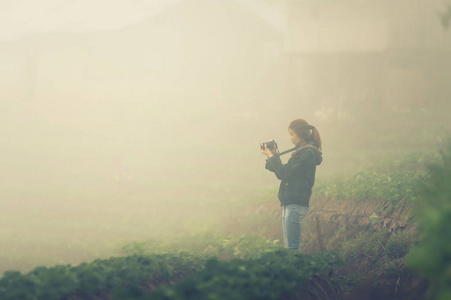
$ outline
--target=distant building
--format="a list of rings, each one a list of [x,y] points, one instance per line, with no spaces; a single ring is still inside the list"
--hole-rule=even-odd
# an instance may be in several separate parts
[[[0,49],[4,55],[2,60],[12,62],[0,71],[3,84],[8,86],[2,92],[4,97],[20,98],[29,101],[41,99],[56,101],[74,100],[79,101],[149,101],[165,99],[182,105],[187,101],[208,104],[213,98],[254,103],[255,99],[280,95],[281,87],[274,82],[283,83],[284,69],[281,73],[280,54],[283,41],[282,34],[258,16],[232,1],[185,0],[156,16],[119,30],[93,34],[76,34],[56,33],[35,35],[18,42],[0,44]]]
[[[432,101],[444,101],[451,91],[447,82],[451,69],[451,32],[442,28],[439,15],[441,1],[411,0],[396,0],[368,1],[352,0],[334,1],[301,0],[289,2],[288,10],[288,26],[284,49],[289,61],[289,92],[293,101],[310,103],[312,107],[332,107],[338,111],[352,111],[353,107],[366,107],[373,111],[389,109],[397,109],[428,105]]]

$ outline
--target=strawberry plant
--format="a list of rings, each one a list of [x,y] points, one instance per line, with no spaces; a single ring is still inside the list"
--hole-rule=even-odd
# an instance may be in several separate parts
[[[6,271],[0,282],[0,299],[5,300],[27,299],[57,300],[69,295],[83,295],[94,296],[103,291],[112,291],[129,286],[137,286],[145,280],[152,280],[153,278],[164,279],[168,282],[179,274],[190,274],[204,267],[205,260],[204,256],[189,255],[184,253],[169,255],[115,257],[104,260],[96,260],[90,263],[83,263],[78,266],[56,266],[50,268],[38,267],[26,275],[15,271]]]
[[[279,250],[271,253],[266,253],[259,258],[246,260],[236,259],[228,262],[212,259],[207,262],[205,270],[200,271],[192,277],[173,286],[167,286],[141,299],[276,299],[283,293],[290,293],[295,287],[301,287],[315,274],[329,272],[342,261],[335,255],[330,253],[321,253],[313,255],[306,255],[286,250]]]

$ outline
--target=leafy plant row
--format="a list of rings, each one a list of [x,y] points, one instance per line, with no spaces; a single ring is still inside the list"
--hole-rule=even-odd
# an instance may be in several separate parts
[[[302,287],[313,275],[329,272],[336,266],[343,263],[335,254],[325,252],[312,255],[306,255],[288,250],[282,249],[269,253],[265,253],[256,259],[236,259],[229,261],[221,261],[217,259],[209,259],[205,269],[188,278],[173,285],[161,288],[149,294],[137,293],[134,289],[132,293],[122,295],[124,299],[153,299],[157,300],[170,299],[176,300],[181,299],[194,299],[198,300],[207,299],[278,299],[282,294],[291,293],[297,288]]]
[[[412,153],[400,159],[394,159],[371,166],[362,171],[351,174],[336,176],[321,181],[315,188],[314,197],[324,198],[351,199],[358,201],[368,199],[384,199],[389,201],[393,204],[402,199],[412,202],[418,198],[417,187],[419,183],[427,180],[428,175],[426,169],[427,164],[437,161],[438,155],[419,153]]]
[[[203,238],[193,239],[183,249],[191,252],[183,252],[174,244],[130,243],[123,248],[132,255],[125,257],[114,257],[73,266],[38,267],[26,275],[16,271],[8,271],[0,281],[0,299],[5,300],[19,299],[23,300],[90,299],[261,299],[275,299],[282,293],[291,291],[305,282],[314,274],[328,272],[336,265],[340,263],[340,259],[333,254],[325,253],[309,256],[283,249],[278,242],[255,236],[243,236],[239,237],[215,235],[207,235]],[[172,286],[160,289],[150,294],[148,292],[163,284],[171,283],[188,275],[189,277]],[[165,254],[159,254],[165,251],[170,251]],[[220,260],[220,258],[233,260]]]
[[[246,259],[259,257],[265,253],[274,251],[284,248],[279,240],[269,239],[261,236],[249,235],[243,235],[239,236],[233,235],[225,235],[218,233],[208,233],[207,234],[187,235],[181,236],[174,241],[165,242],[153,240],[126,242],[122,247],[121,253],[125,255],[142,255],[170,253],[176,253],[182,251],[193,253],[199,253],[216,257],[227,260],[234,258]]]
[[[283,248],[277,240],[269,240],[263,237],[223,235],[211,233],[203,235],[185,236],[171,242],[158,242],[153,240],[127,243],[122,247],[122,254],[128,257],[111,258],[107,260],[96,260],[91,263],[83,263],[78,266],[61,265],[49,268],[45,267],[38,267],[29,273],[24,275],[16,271],[6,271],[0,282],[0,299],[44,299],[48,300],[59,299],[67,295],[76,294],[86,297],[98,294],[106,290],[109,294],[114,290],[120,290],[127,286],[135,286],[145,281],[155,280],[169,282],[181,274],[187,274],[202,269],[207,259],[213,256],[223,259],[258,257],[264,253]]]
[[[116,290],[121,290],[131,286],[138,286],[145,280],[169,281],[181,274],[189,274],[204,268],[206,257],[183,253],[178,254],[139,256],[135,255],[126,257],[119,257],[102,260],[98,259],[90,263],[83,263],[78,266],[62,265],[49,268],[45,267],[38,267],[26,275],[16,271],[6,271],[0,282],[0,299],[5,300],[47,300],[60,299],[69,295],[78,295],[84,299],[88,299],[105,292],[114,294]]]

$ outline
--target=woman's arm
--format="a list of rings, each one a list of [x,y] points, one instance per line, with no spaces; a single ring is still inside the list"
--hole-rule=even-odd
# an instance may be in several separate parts
[[[274,172],[278,179],[282,180],[283,178],[280,176],[285,173],[285,170],[287,165],[283,165],[279,156],[272,156],[267,159],[266,162],[265,168],[272,172]]]
[[[309,151],[303,151],[290,159],[289,163],[284,165],[281,161],[279,156],[275,156],[268,158],[266,164],[265,168],[275,173],[278,179],[284,180],[290,177],[294,174],[301,171],[311,162],[314,163],[314,156],[313,152]]]
[[[260,152],[267,156],[268,157],[265,168],[271,171],[276,173],[277,178],[280,179],[278,174],[274,171],[283,165],[278,154],[276,157],[275,153],[276,149],[275,148],[271,149],[268,149],[266,144],[264,144],[264,148],[262,150],[260,147]]]

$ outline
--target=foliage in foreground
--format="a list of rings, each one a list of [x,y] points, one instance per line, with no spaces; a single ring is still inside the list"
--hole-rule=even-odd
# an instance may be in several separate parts
[[[83,263],[78,266],[65,266],[61,265],[49,268],[39,266],[26,275],[16,271],[6,271],[0,282],[0,300],[27,300],[32,299],[53,300],[60,299],[66,296],[76,294],[82,296],[95,296],[102,292],[115,290],[138,285],[145,280],[150,280],[154,279],[170,281],[177,275],[192,273],[203,268],[205,263],[204,257],[180,253],[176,255],[169,255],[135,256],[111,258],[106,260],[96,260],[90,263]]]
[[[439,299],[451,299],[451,189],[451,139],[443,153],[443,162],[440,164],[434,164],[429,167],[430,178],[425,182],[421,192],[419,200],[414,203],[419,228],[420,240],[418,247],[414,248],[408,256],[407,264],[430,279],[431,287],[430,291],[434,298]]]
[[[86,299],[164,299],[276,299],[281,293],[288,292],[304,283],[314,274],[328,272],[341,261],[335,254],[323,253],[310,256],[283,249],[278,242],[259,237],[207,235],[196,239],[185,239],[184,249],[191,252],[181,252],[176,244],[141,243],[137,242],[125,245],[123,250],[131,256],[99,260],[74,266],[39,267],[26,274],[9,270],[0,281],[0,299],[5,300],[20,299],[22,300]],[[156,287],[182,279],[186,276],[190,276],[176,284],[149,294]]]
[[[340,255],[348,266],[352,265],[356,265],[360,266],[368,261],[368,270],[362,270],[363,272],[375,270],[377,274],[391,276],[399,276],[405,268],[404,265],[404,258],[413,245],[417,242],[416,236],[409,232],[390,233],[386,228],[382,228],[373,232],[365,231],[360,232],[354,239],[344,241],[338,250]]]
[[[282,293],[289,293],[306,283],[313,275],[329,272],[336,266],[341,264],[341,260],[334,254],[325,252],[311,255],[306,255],[285,249],[263,254],[260,258],[247,260],[237,259],[230,261],[221,261],[214,259],[208,261],[205,269],[186,279],[172,286],[167,286],[147,295],[135,298],[136,299],[240,299],[278,299]]]

